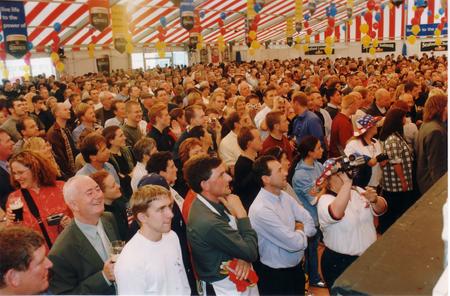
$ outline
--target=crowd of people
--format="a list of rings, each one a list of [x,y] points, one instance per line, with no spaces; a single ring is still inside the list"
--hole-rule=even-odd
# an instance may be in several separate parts
[[[150,70],[116,70],[111,73],[91,73],[76,77],[66,75],[59,78],[40,76],[28,80],[4,81],[0,103],[0,216],[6,224],[0,233],[0,294],[29,294],[45,292],[54,294],[302,295],[312,286],[331,289],[336,279],[447,171],[447,56],[424,56],[419,57],[391,56],[365,60],[357,58],[273,60],[158,68]],[[118,241],[126,242],[118,257],[111,254]],[[319,261],[320,244],[325,248]]]

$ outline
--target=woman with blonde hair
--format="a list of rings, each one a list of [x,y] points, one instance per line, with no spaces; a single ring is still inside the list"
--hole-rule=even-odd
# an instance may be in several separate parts
[[[56,169],[57,173],[57,177],[61,177],[61,179],[66,180],[67,180],[67,176],[64,175],[64,171],[62,173],[55,159],[52,147],[49,142],[44,139],[40,137],[31,137],[25,141],[22,147],[22,150],[28,150],[36,152],[41,154],[44,158],[48,159],[51,165]]]
[[[428,98],[424,107],[423,123],[420,128],[416,144],[417,164],[417,179],[420,192],[423,194],[438,180],[447,172],[447,145],[448,145],[446,124],[448,115],[447,101],[448,101],[447,95],[435,95]]]

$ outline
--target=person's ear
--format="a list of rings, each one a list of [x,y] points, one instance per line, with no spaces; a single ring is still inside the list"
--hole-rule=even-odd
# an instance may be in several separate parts
[[[269,183],[270,181],[270,176],[264,175],[261,177],[262,183],[263,186]]]
[[[204,180],[205,181],[201,181],[200,185],[202,189],[202,191],[208,191],[210,190],[210,186],[209,182]]]
[[[20,271],[18,271],[14,269],[9,269],[4,276],[3,279],[7,287],[11,287],[14,288],[19,286],[20,284]]]

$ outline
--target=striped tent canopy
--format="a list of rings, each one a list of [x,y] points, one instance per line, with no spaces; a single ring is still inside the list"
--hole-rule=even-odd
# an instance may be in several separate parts
[[[92,43],[109,49],[113,43],[111,26],[101,32],[92,28],[89,22],[89,8],[87,0],[72,0],[38,1],[30,0],[25,2],[26,21],[28,26],[28,36],[36,51],[43,51],[53,43],[54,38],[58,35],[60,45],[67,50],[78,50]],[[157,28],[160,24],[161,17],[165,17],[167,23],[165,28],[167,32],[165,42],[171,45],[183,45],[189,40],[189,32],[180,25],[180,18],[179,5],[173,3],[180,1],[160,0],[109,0],[110,7],[119,4],[126,5],[129,17],[129,25],[132,36],[132,41],[135,46],[142,46],[152,44],[158,41],[158,33]],[[201,12],[201,23],[203,39],[206,44],[216,42],[219,35],[219,21],[223,19],[224,38],[225,42],[233,41],[237,44],[245,44],[247,0],[195,0],[193,4],[196,10]],[[285,41],[286,19],[295,15],[295,0],[265,0],[259,13],[260,19],[258,24],[257,39],[261,42],[270,41],[276,43]],[[389,4],[389,0],[375,0],[382,8],[377,34],[378,40],[393,40],[403,38],[405,27],[405,23],[410,24],[413,13],[414,0],[409,0],[398,7]],[[353,18],[349,20],[346,12],[347,0],[333,0],[336,8],[334,37],[336,42],[344,42],[359,41],[361,37],[360,25],[366,21],[361,16],[367,9],[367,1],[359,0],[353,0]],[[313,30],[311,41],[317,43],[325,41],[324,32],[328,25],[327,18],[325,13],[331,2],[323,0],[314,0],[317,4],[316,11],[310,16],[309,27]],[[428,24],[439,23],[438,12],[441,7],[441,0],[427,0],[427,6],[421,18],[421,24]],[[303,15],[309,15],[308,4],[311,0],[303,0]],[[54,23],[61,23],[62,30],[57,34],[53,28]],[[306,34],[306,28],[299,33],[295,33],[293,37]]]

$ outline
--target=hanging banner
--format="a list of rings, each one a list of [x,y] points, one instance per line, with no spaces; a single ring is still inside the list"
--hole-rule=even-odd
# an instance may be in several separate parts
[[[439,25],[439,23],[435,23],[433,24],[421,24],[419,25],[420,29],[420,32],[415,36],[433,36],[435,33],[435,31]],[[412,30],[413,25],[407,25],[406,28],[406,36],[408,36],[413,35]],[[448,31],[448,27],[446,24],[443,29],[441,33],[441,35],[447,35]]]
[[[102,31],[108,27],[109,25],[109,1],[107,0],[88,0],[87,4],[89,8],[90,18],[90,22],[93,27],[100,31]]]
[[[99,73],[103,73],[105,72],[110,73],[110,63],[109,56],[104,56],[104,57],[96,59],[97,70]]]
[[[395,52],[396,48],[396,43],[394,42],[386,42],[384,43],[378,43],[378,45],[375,49],[375,50],[377,53],[384,52]],[[364,53],[369,53],[369,47],[364,47],[362,44],[361,47],[361,52]]]
[[[114,47],[118,52],[122,54],[125,52],[128,41],[128,34],[129,36],[128,27],[128,22],[126,10],[126,6],[122,5],[115,5],[111,8],[112,30]]]
[[[327,46],[317,45],[309,45],[308,49],[305,53],[305,55],[325,55],[325,47]],[[335,52],[334,48],[333,47],[331,54],[334,54]]]
[[[189,31],[190,30],[194,27],[194,6],[192,0],[185,0],[180,3],[180,15],[181,23],[182,27]]]
[[[421,42],[421,51],[447,51],[448,49],[448,41],[443,40],[442,43],[443,44],[438,45],[434,42],[436,41],[425,42],[427,41]]]
[[[7,53],[18,59],[22,58],[28,51],[28,45],[27,26],[25,18],[24,3],[21,1],[0,1],[0,11],[4,35],[5,48]]]

